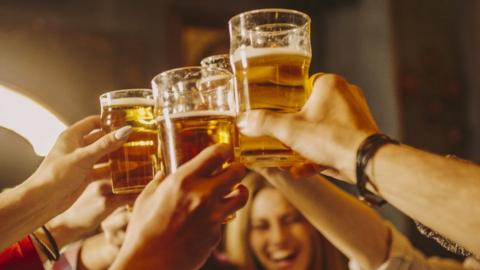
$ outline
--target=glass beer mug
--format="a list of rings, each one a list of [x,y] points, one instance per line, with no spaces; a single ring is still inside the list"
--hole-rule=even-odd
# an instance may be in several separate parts
[[[171,70],[161,73],[152,80],[152,85],[156,102],[156,115],[159,128],[163,161],[166,173],[169,174],[175,172],[178,167],[191,159],[208,146],[219,143],[230,145],[234,151],[237,135],[235,121],[235,104],[233,96],[232,74],[223,69],[196,67],[186,67]]]
[[[308,75],[311,58],[310,27],[310,19],[308,15],[294,10],[282,9],[263,9],[244,12],[229,19],[230,40],[230,60],[236,81],[238,109],[240,116],[250,110],[261,109],[285,113],[298,112],[304,106],[309,94],[307,90]],[[290,166],[304,161],[302,157],[274,138],[267,136],[252,138],[239,134],[239,161],[246,164],[253,164],[257,166]]]
[[[119,149],[114,151],[109,154],[109,162],[111,173],[113,193],[117,194],[130,193],[138,193],[145,187],[159,169],[158,154],[158,135],[157,128],[154,116],[154,101],[151,89],[124,89],[105,93],[100,96],[101,109],[102,129],[107,133],[127,125],[131,125],[133,130],[128,139]]]

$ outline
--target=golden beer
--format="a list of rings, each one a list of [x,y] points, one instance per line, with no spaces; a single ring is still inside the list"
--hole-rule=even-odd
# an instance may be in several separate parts
[[[133,130],[129,137],[127,142],[119,149],[110,153],[109,158],[112,180],[113,192],[118,194],[123,193],[133,193],[140,192],[154,176],[158,168],[157,152],[158,150],[158,135],[157,128],[153,112],[154,110],[154,103],[152,99],[140,98],[121,98],[112,100],[108,106],[102,106],[102,129],[106,132],[110,132],[126,125],[132,126]]]
[[[240,115],[248,110],[263,109],[284,113],[300,112],[309,95],[305,87],[308,80],[308,74],[311,57],[309,53],[286,48],[247,48],[238,48],[232,59],[237,88],[239,111]],[[248,164],[254,164],[264,166],[275,166],[288,165],[303,161],[301,157],[279,141],[269,136],[251,138],[239,134],[239,148],[240,162]]]
[[[207,147],[219,143],[229,144],[233,149],[236,142],[236,128],[234,115],[229,112],[215,111],[190,111],[167,116],[162,116],[158,117],[158,121],[160,136],[162,143],[163,160],[165,168],[167,174],[173,173],[178,167],[194,157]]]

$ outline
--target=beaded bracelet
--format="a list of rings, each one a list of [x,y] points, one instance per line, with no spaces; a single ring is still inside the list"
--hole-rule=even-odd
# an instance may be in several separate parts
[[[362,142],[357,152],[356,159],[356,185],[359,192],[359,198],[363,201],[370,205],[377,206],[383,205],[386,201],[382,198],[367,189],[366,184],[369,183],[373,187],[374,191],[378,192],[377,186],[372,182],[366,174],[365,170],[370,160],[375,154],[379,148],[386,144],[394,144],[398,145],[400,143],[385,135],[377,133],[369,136]]]

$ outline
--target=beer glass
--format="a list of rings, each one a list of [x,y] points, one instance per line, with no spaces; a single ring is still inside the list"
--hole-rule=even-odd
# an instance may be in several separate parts
[[[216,55],[213,55],[202,59],[200,63],[202,67],[216,68],[225,69],[229,71],[230,72],[232,72],[229,55],[227,54],[220,54]]]
[[[175,172],[178,167],[191,159],[208,146],[219,143],[224,143],[230,145],[233,151],[236,144],[235,105],[233,96],[232,75],[227,70],[221,69],[198,67],[185,67],[171,70],[161,73],[152,80],[152,86],[156,102],[155,108],[161,143],[162,160],[167,174]]]
[[[230,59],[236,82],[239,116],[251,110],[261,109],[284,113],[298,112],[307,100],[309,94],[306,87],[311,56],[310,31],[310,18],[305,14],[297,11],[284,9],[263,9],[245,12],[235,16],[229,20],[230,42]],[[289,166],[304,160],[288,147],[272,137],[266,136],[252,138],[239,134],[239,158],[242,163],[260,166]]]
[[[105,93],[100,96],[101,109],[102,129],[106,132],[110,132],[126,125],[132,126],[133,130],[128,139],[121,148],[109,154],[109,161],[112,181],[113,193],[118,194],[140,192],[154,176],[159,169],[158,154],[158,133],[154,115],[154,101],[151,89],[124,89]]]

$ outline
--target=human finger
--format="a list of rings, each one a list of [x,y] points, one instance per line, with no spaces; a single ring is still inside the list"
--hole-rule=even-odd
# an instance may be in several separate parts
[[[222,164],[228,161],[233,160],[233,154],[232,147],[226,144],[216,144],[206,148],[202,151],[195,157],[180,167],[179,170],[183,171],[188,176],[205,177],[209,176],[220,168]]]
[[[75,123],[65,130],[62,134],[62,136],[73,138],[75,140],[80,142],[83,138],[86,135],[92,131],[92,130],[99,129],[101,125],[101,119],[99,115],[93,115],[84,118]]]
[[[78,149],[77,153],[79,161],[88,161],[92,163],[96,162],[100,158],[110,152],[120,147],[127,139],[133,130],[131,126],[125,126],[117,130],[109,133],[110,134],[105,135],[93,143],[89,145],[82,148]]]
[[[228,196],[222,199],[221,203],[219,203],[217,208],[214,213],[216,221],[220,222],[224,221],[227,217],[231,215],[243,207],[246,203],[249,195],[248,190],[244,185],[238,185]]]
[[[133,205],[137,198],[138,198],[139,194],[133,193],[131,194],[112,194],[108,195],[106,203],[107,208],[112,210],[117,208],[121,206]]]
[[[212,189],[211,193],[213,197],[222,197],[231,192],[232,188],[241,181],[246,174],[246,168],[242,164],[238,163],[232,163],[229,167],[225,169],[211,178],[207,180]]]
[[[130,220],[131,212],[127,211],[126,207],[121,206],[123,207],[119,207],[114,211],[101,223],[101,227],[103,231],[107,232],[112,231],[123,230],[128,224]]]
[[[265,110],[251,110],[241,115],[238,120],[237,125],[240,132],[249,137],[257,137],[267,135],[274,137],[278,139],[287,145],[292,146],[298,138],[297,134],[309,128],[310,123],[304,121],[294,113],[281,113]]]
[[[326,74],[326,73],[319,72],[310,76],[306,83],[306,85],[305,87],[307,91],[308,95],[310,95],[313,89],[314,84],[317,79],[322,76]]]
[[[83,144],[81,145],[85,146],[90,144],[96,141],[106,134],[105,131],[104,131],[100,129],[96,129],[91,132],[83,137]]]
[[[120,247],[123,243],[125,239],[126,231],[124,230],[118,230],[120,231],[116,231],[110,238],[109,240],[107,237],[107,241],[108,239],[110,243],[116,246]]]
[[[132,205],[135,201],[139,194],[135,193],[127,194],[114,194],[112,191],[112,185],[110,179],[104,179],[92,183],[91,185],[99,185],[99,193],[105,197],[106,214],[109,214],[118,208],[122,206],[128,205]]]
[[[108,243],[112,244],[116,246],[120,246],[123,244],[125,237],[126,230],[126,226],[119,228],[116,230],[110,230],[104,231],[104,235]]]
[[[377,125],[372,115],[370,108],[367,103],[366,99],[363,92],[362,91],[358,86],[354,85],[349,86],[352,92],[356,99],[357,103],[360,107],[362,113],[357,113],[357,115],[362,115],[367,118],[368,122],[372,125],[373,125],[375,129],[378,129]]]
[[[90,171],[89,178],[92,181],[97,180],[106,179],[110,181],[111,175],[110,165],[108,163],[104,162],[105,163],[99,163],[97,160],[97,163],[93,165],[93,169]]]
[[[311,121],[318,121],[322,119],[333,109],[338,105],[337,99],[349,93],[348,82],[342,77],[335,74],[322,74],[314,77],[315,80],[311,82],[312,84],[312,90],[310,96],[302,109],[300,113],[302,115]]]
[[[289,171],[291,175],[298,179],[301,178],[307,177],[319,173],[319,171],[323,171],[326,167],[307,162],[308,163],[304,163],[297,165],[295,165],[289,168]]]

